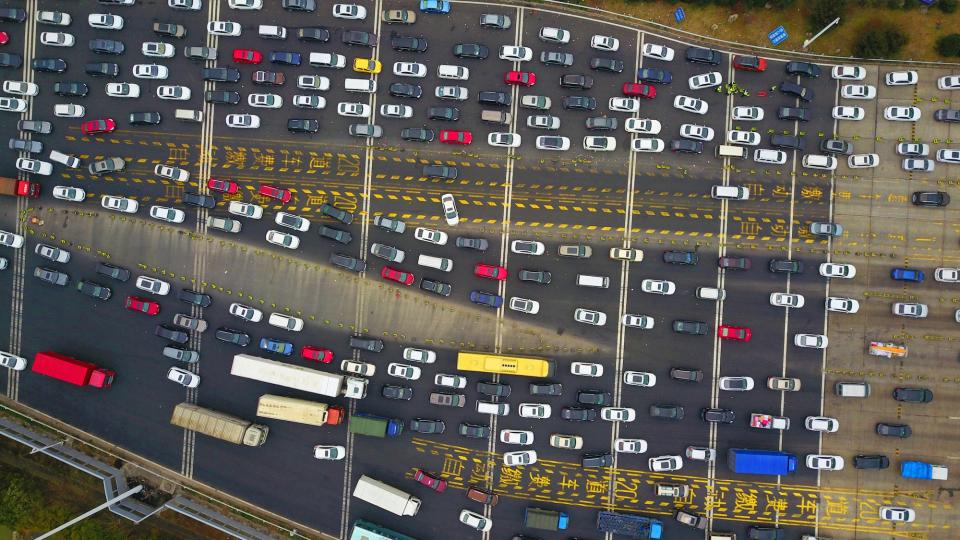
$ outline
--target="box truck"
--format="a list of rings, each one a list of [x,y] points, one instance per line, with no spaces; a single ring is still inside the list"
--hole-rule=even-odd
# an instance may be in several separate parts
[[[362,378],[348,377],[343,376],[245,354],[234,355],[231,371],[232,375],[256,380],[290,388],[332,397],[344,396],[350,398],[359,399],[365,397],[367,389],[367,380]]]
[[[0,195],[34,198],[38,198],[40,194],[40,184],[35,182],[31,182],[27,180],[22,180],[0,177]]]
[[[736,448],[728,449],[727,460],[729,469],[734,473],[747,474],[778,475],[786,475],[795,471],[797,464],[796,455],[785,452],[770,450],[760,450]]]
[[[187,403],[181,403],[175,406],[170,423],[179,427],[191,430],[238,445],[259,446],[265,443],[269,430],[267,426],[256,424],[228,414]]]
[[[48,351],[37,353],[30,369],[34,372],[79,386],[89,386],[106,389],[110,387],[116,374],[112,370],[56,352]]]
[[[909,478],[935,480],[948,480],[948,467],[917,461],[905,461],[901,463],[901,475],[905,478]]]
[[[421,500],[401,490],[388,485],[363,474],[358,480],[353,492],[353,496],[400,516],[413,516],[417,514],[420,508]]]
[[[348,429],[351,433],[376,437],[381,438],[399,436],[403,430],[403,421],[366,413],[357,412],[352,415],[349,420]]]
[[[569,522],[569,516],[564,512],[533,507],[526,507],[524,514],[524,526],[528,528],[542,529],[551,531],[566,530]]]
[[[275,395],[265,394],[259,398],[256,416],[318,426],[327,425],[337,425],[341,423],[344,416],[344,407],[330,405],[323,403]]]
[[[634,538],[657,540],[661,538],[663,526],[659,520],[635,514],[628,514],[609,511],[599,511],[597,518],[597,530],[602,532]]]

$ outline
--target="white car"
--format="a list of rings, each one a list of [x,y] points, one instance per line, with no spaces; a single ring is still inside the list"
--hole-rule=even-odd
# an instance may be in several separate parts
[[[604,369],[602,365],[603,364],[575,361],[571,363],[570,370],[572,375],[591,377],[602,377]]]
[[[839,430],[839,421],[835,418],[819,416],[807,416],[805,419],[805,426],[807,430],[818,432],[833,433]]]
[[[235,22],[229,21],[210,21],[207,25],[207,31],[211,34],[221,36],[239,36],[241,33],[241,25]]]
[[[202,0],[167,0],[168,7],[172,9],[186,10],[193,11],[199,11],[202,7]]]
[[[106,94],[111,97],[128,98],[138,98],[140,95],[140,86],[135,83],[107,83],[105,90]]]
[[[112,30],[121,30],[124,26],[124,17],[108,14],[93,13],[88,15],[88,25],[93,28]]]
[[[234,302],[228,308],[228,313],[239,318],[249,322],[260,322],[263,316],[263,312],[257,308]]]
[[[459,80],[465,81],[470,79],[470,70],[463,66],[446,64],[442,64],[437,67],[437,76],[442,79]]]
[[[626,407],[602,407],[600,411],[600,416],[602,420],[614,422],[633,422],[636,418],[636,413],[635,409]]]
[[[595,326],[603,326],[606,322],[606,314],[602,312],[594,310],[590,310],[583,308],[577,308],[574,313],[574,321]]]
[[[326,100],[323,96],[311,95],[298,95],[293,96],[292,102],[295,107],[311,109],[324,109],[326,105]],[[282,104],[282,98],[280,98],[278,103]]]
[[[620,43],[618,39],[610,36],[600,35],[592,35],[590,43],[590,47],[597,50],[614,52],[618,51]]]
[[[693,461],[713,462],[716,458],[716,450],[711,448],[706,447],[688,446],[685,450],[685,456],[689,459]]]
[[[622,315],[622,324],[627,327],[649,330],[654,328],[654,318],[646,315],[627,314]]]
[[[260,118],[258,115],[246,114],[228,114],[225,118],[225,122],[228,127],[240,129],[255,129],[260,127]]]
[[[892,312],[894,315],[914,318],[926,318],[929,312],[929,308],[926,304],[918,303],[911,303],[897,302],[892,305]]]
[[[828,311],[853,314],[858,312],[860,306],[858,301],[852,298],[836,297],[827,297],[825,301],[825,306]]]
[[[645,453],[647,450],[647,442],[643,439],[637,439],[617,438],[615,441],[615,451],[618,453],[629,453],[636,454]]]
[[[392,376],[408,380],[418,380],[421,375],[421,369],[416,366],[393,362],[388,364],[387,373]]]
[[[486,532],[490,530],[492,526],[492,520],[483,517],[483,515],[465,509],[460,512],[459,519],[460,522],[474,529],[482,532]]]
[[[493,132],[488,135],[487,143],[491,146],[513,148],[520,146],[522,139],[520,135],[515,133],[501,132]]]
[[[380,115],[389,118],[411,118],[413,115],[413,109],[410,105],[390,104],[382,104],[380,107]]]
[[[346,56],[335,53],[311,53],[310,64],[319,67],[335,69],[343,69],[346,65]]]
[[[937,83],[938,89],[943,90],[955,90],[960,89],[960,75],[949,75],[947,76],[943,76],[939,78]]]
[[[407,361],[413,361],[423,363],[435,363],[437,357],[436,352],[432,350],[410,347],[404,347],[402,354],[403,359]]]
[[[376,367],[374,364],[360,361],[346,360],[342,360],[340,367],[341,370],[347,373],[368,377],[372,377],[376,371]]]
[[[241,10],[258,10],[262,9],[263,5],[263,0],[228,0],[228,7],[232,9]]]
[[[40,40],[43,45],[59,47],[72,47],[75,43],[75,38],[71,33],[57,32],[42,32],[40,36]]]
[[[83,117],[85,114],[85,108],[83,105],[71,104],[55,104],[54,109],[54,114],[56,117],[77,118]],[[27,101],[13,98],[8,98],[10,99],[24,104],[24,108],[19,110],[26,110],[26,102]],[[0,109],[2,109],[3,101],[4,98],[0,98]]]
[[[542,110],[550,110],[552,103],[552,99],[546,96],[532,95],[525,95],[520,97],[520,107]]]
[[[605,136],[585,136],[582,143],[584,149],[591,151],[615,151],[617,144],[615,137]]]
[[[185,213],[181,210],[173,208],[156,205],[150,206],[149,214],[152,218],[173,223],[182,223],[185,218]]]
[[[364,103],[350,102],[339,102],[337,108],[337,112],[340,116],[351,117],[357,117],[366,118],[370,116],[371,110],[370,105]]]
[[[684,111],[702,115],[708,113],[708,104],[702,100],[682,95],[677,95],[674,100],[673,105],[676,108]]]
[[[191,96],[191,92],[190,88],[184,86],[170,85],[157,86],[156,94],[158,98],[168,100],[189,100]]]
[[[692,76],[688,79],[688,85],[691,90],[695,90],[716,87],[722,84],[722,76],[720,72],[715,71]]]
[[[501,45],[499,52],[499,57],[501,60],[516,61],[530,61],[533,56],[533,52],[531,48],[518,46],[506,45]]]
[[[422,227],[417,227],[414,232],[414,236],[417,240],[438,245],[444,245],[448,242],[448,237],[447,233],[433,229],[430,229]]]
[[[879,154],[854,154],[849,156],[848,157],[848,168],[872,168],[879,165]]]
[[[0,230],[0,245],[1,245],[17,249],[21,248],[24,244],[25,240],[24,236],[9,232]]]
[[[271,108],[273,109],[282,107],[283,102],[283,98],[277,94],[251,93],[248,96],[248,105],[252,107],[263,108]]]
[[[608,101],[608,107],[611,111],[633,113],[640,111],[640,101],[634,98],[620,97],[611,97]]]
[[[755,385],[754,378],[747,376],[724,376],[719,378],[718,385],[719,390],[726,391],[732,391],[736,392],[749,391],[753,389]]]
[[[932,172],[935,168],[935,160],[927,159],[904,158],[902,162],[902,169],[909,172]]]
[[[533,314],[538,314],[540,309],[540,303],[535,300],[515,296],[510,298],[508,305],[508,307],[512,310],[524,313]]]
[[[298,332],[302,330],[305,322],[300,318],[286,315],[274,312],[269,315],[268,322],[269,325],[289,331]]]
[[[865,111],[862,107],[844,106],[836,106],[832,108],[832,118],[840,120],[849,120],[858,121],[863,119],[865,115]]]
[[[752,146],[756,146],[760,144],[761,140],[761,134],[754,132],[739,130],[729,130],[727,133],[727,139],[729,143]]]
[[[827,347],[829,342],[826,335],[806,334],[800,333],[802,334],[796,334],[794,338],[794,343],[796,347],[823,349]]]
[[[571,37],[570,32],[562,28],[550,27],[541,27],[539,33],[539,37],[542,41],[560,44],[564,44],[569,43]]]
[[[263,212],[263,207],[255,204],[238,201],[230,201],[227,210],[231,214],[239,216],[246,217],[253,219],[261,219]]]
[[[800,308],[804,306],[805,302],[805,298],[801,295],[797,294],[775,292],[770,294],[769,302],[772,306],[794,308]]]
[[[960,164],[960,149],[939,149],[936,154],[936,160],[940,162],[956,164]]]
[[[917,121],[921,118],[922,114],[921,110],[917,107],[911,106],[889,106],[884,109],[884,119],[892,121],[904,121],[913,122]]]
[[[550,417],[552,413],[552,409],[549,404],[533,403],[520,403],[518,411],[519,416],[524,418],[545,419]]]
[[[835,80],[854,80],[859,81],[864,79],[866,75],[866,71],[864,67],[860,66],[839,65],[833,67],[831,74]]]
[[[367,15],[367,9],[363,6],[352,4],[334,4],[332,11],[333,17],[342,19],[355,20],[364,20]]]
[[[906,71],[899,71],[889,72],[885,74],[884,78],[886,85],[890,86],[913,85],[917,84],[918,80],[918,72],[911,70]]]
[[[337,445],[317,445],[313,447],[314,453],[314,458],[322,460],[342,460],[346,455],[346,451],[345,447]]]
[[[815,454],[808,454],[805,459],[805,463],[808,468],[814,470],[842,470],[844,467],[844,460],[842,456],[837,455]]]
[[[10,112],[22,112],[26,111],[28,104],[27,100],[19,98],[0,96],[0,110]],[[81,112],[80,116],[82,116],[82,108]]]
[[[397,76],[420,78],[426,77],[427,72],[427,68],[424,64],[416,62],[402,62],[398,61],[393,64],[393,74]]]
[[[445,387],[457,389],[462,389],[466,387],[467,383],[467,378],[460,375],[439,373],[434,376],[434,384]]]
[[[627,248],[611,247],[609,253],[609,258],[613,260],[632,262],[643,262],[644,253],[643,250],[636,248]]]
[[[199,386],[200,382],[200,378],[198,375],[179,367],[170,367],[167,374],[167,379],[171,381],[176,382],[187,388],[195,388]]]
[[[35,253],[40,256],[51,261],[61,263],[68,263],[71,258],[71,254],[69,251],[46,244],[38,243],[35,247]]]
[[[627,118],[624,127],[625,131],[631,133],[655,135],[659,134],[662,128],[662,124],[658,120],[646,118]]]
[[[135,287],[139,289],[156,295],[165,296],[169,293],[171,287],[169,283],[165,281],[147,276],[138,276],[135,282]]]
[[[928,155],[930,150],[930,145],[923,143],[912,143],[904,142],[898,144],[896,148],[898,154],[903,156],[918,157],[924,157]]]
[[[461,86],[442,85],[435,88],[435,98],[456,101],[464,101],[468,99],[469,93],[468,89]]]
[[[135,200],[122,197],[107,195],[103,195],[101,199],[101,206],[106,209],[112,210],[124,213],[136,213],[140,204]]]
[[[518,466],[535,464],[537,461],[537,452],[534,450],[527,450],[523,451],[504,452],[503,456],[503,462],[504,466]]]
[[[561,124],[560,118],[550,115],[528,115],[526,123],[527,127],[534,129],[555,130],[559,129]]]
[[[155,64],[134,64],[132,73],[135,78],[144,79],[163,80],[168,78],[169,72],[168,68],[166,66]]]
[[[650,43],[645,43],[641,54],[645,57],[652,58],[668,62],[674,60],[675,53],[672,48],[666,46]]]
[[[85,189],[66,186],[55,186],[52,191],[52,196],[57,199],[75,202],[80,202],[86,199],[86,194]]]
[[[760,121],[764,119],[764,113],[763,109],[759,107],[735,106],[732,111],[732,116],[733,120],[742,121]]]
[[[819,267],[819,272],[821,276],[831,278],[840,278],[851,279],[856,276],[856,267],[851,264],[827,263],[822,263]]]
[[[682,124],[680,127],[680,136],[685,138],[702,141],[711,141],[714,137],[715,134],[713,129],[707,126],[691,124]]]
[[[69,13],[54,11],[36,11],[36,20],[38,23],[56,26],[69,26],[72,22],[72,17]]]
[[[641,290],[646,293],[666,295],[670,295],[674,294],[676,290],[676,286],[674,282],[665,280],[644,279],[641,283]]]
[[[876,88],[871,85],[844,85],[841,89],[841,97],[849,99],[871,100],[875,98],[877,93]]]
[[[960,283],[960,268],[939,267],[935,269],[934,276],[935,281],[947,283]]]
[[[301,232],[305,232],[309,230],[311,223],[308,219],[292,214],[280,211],[275,215],[275,223],[278,225],[290,228]]]
[[[683,465],[682,457],[677,455],[665,455],[663,456],[651,457],[648,462],[649,469],[653,472],[665,472],[674,471],[682,469]]]
[[[500,442],[505,444],[530,445],[534,443],[534,434],[532,431],[520,430],[504,429],[500,431]]]
[[[290,249],[297,249],[301,240],[294,235],[275,230],[268,230],[266,234],[266,239],[269,243]]]
[[[443,214],[447,225],[452,226],[456,226],[460,220],[459,213],[456,204],[455,197],[451,194],[448,193],[441,196],[441,202]]]
[[[0,367],[4,367],[16,371],[24,370],[27,366],[27,359],[7,352],[0,351]]]
[[[173,167],[161,164],[157,164],[154,169],[154,173],[158,176],[179,182],[187,182],[190,178],[190,174],[187,170],[177,167]]]
[[[656,385],[657,379],[656,375],[648,372],[632,371],[624,371],[623,376],[623,383],[629,385],[643,387],[652,387]]]
[[[142,54],[149,57],[170,58],[175,55],[175,47],[171,44],[163,42],[144,42],[142,45]]]
[[[16,158],[15,166],[18,170],[32,173],[47,176],[52,175],[52,164],[48,162],[40,160],[25,158]]]
[[[330,80],[328,77],[316,75],[300,75],[297,79],[297,88],[304,89],[322,91],[327,91],[330,87]]]
[[[916,517],[916,513],[913,509],[905,507],[884,506],[880,506],[878,513],[880,519],[888,521],[909,523],[914,521]]]

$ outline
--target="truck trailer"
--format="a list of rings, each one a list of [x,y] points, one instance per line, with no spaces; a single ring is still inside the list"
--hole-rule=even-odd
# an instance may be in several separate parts
[[[528,528],[542,529],[551,531],[566,530],[569,522],[569,516],[564,512],[533,507],[526,507],[524,514],[524,526]]]
[[[103,389],[108,388],[112,385],[116,373],[109,369],[59,353],[50,351],[36,353],[31,370],[37,373],[79,386],[90,386]]]
[[[400,516],[413,516],[417,514],[421,504],[421,500],[401,490],[388,485],[363,474],[358,480],[353,492],[353,496]]]
[[[237,376],[331,397],[345,396],[349,398],[360,399],[365,397],[367,389],[367,380],[362,378],[349,377],[244,354],[239,354],[234,356],[230,374]]]
[[[330,405],[323,403],[275,395],[266,394],[259,397],[257,412],[257,416],[317,426],[328,425],[337,425],[342,422],[344,415],[343,407]]]
[[[948,468],[940,465],[934,465],[929,463],[918,461],[905,461],[901,463],[901,477],[908,478],[934,480],[948,480]]]
[[[397,437],[403,432],[403,421],[366,413],[357,412],[350,417],[348,425],[348,430],[352,433],[359,435],[366,435],[381,438],[388,437]]]
[[[228,414],[187,403],[181,403],[175,406],[170,422],[179,427],[191,430],[238,445],[259,446],[265,443],[269,430],[267,426],[256,424]]]
[[[634,514],[628,514],[609,511],[599,511],[597,518],[597,529],[601,532],[635,538],[657,540],[662,537],[663,523],[656,519]]]
[[[772,450],[762,450],[735,448],[728,449],[727,460],[729,469],[734,473],[747,474],[774,475],[786,475],[795,471],[797,466],[797,457],[790,453]]]
[[[34,198],[38,198],[40,194],[40,184],[35,182],[31,182],[27,180],[22,180],[0,177],[0,195]]]

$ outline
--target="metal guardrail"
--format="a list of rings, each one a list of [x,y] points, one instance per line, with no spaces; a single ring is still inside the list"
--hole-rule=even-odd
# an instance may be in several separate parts
[[[182,496],[177,496],[166,503],[165,507],[237,538],[255,540],[273,540],[274,537],[267,535],[213,509],[207,506]]]

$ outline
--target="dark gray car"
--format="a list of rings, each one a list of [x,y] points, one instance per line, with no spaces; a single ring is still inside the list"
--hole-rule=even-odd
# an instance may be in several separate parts
[[[793,149],[801,151],[805,150],[805,143],[802,138],[795,136],[779,134],[771,135],[770,142],[771,145],[778,148]]]
[[[324,226],[319,226],[318,233],[321,237],[329,239],[345,245],[350,243],[352,240],[352,235],[350,232],[332,227]]]
[[[60,286],[66,286],[70,280],[69,276],[65,273],[39,266],[34,269],[34,276],[47,283]]]
[[[680,334],[695,335],[705,335],[707,331],[707,324],[701,321],[683,320],[674,320],[672,324],[673,331]]]
[[[571,66],[574,62],[574,58],[573,54],[564,52],[554,51],[543,51],[540,55],[540,60],[543,64],[548,65]]]
[[[422,278],[420,285],[421,289],[441,296],[448,297],[452,291],[452,286],[447,283],[441,282],[426,278]]]
[[[658,404],[654,404],[649,407],[649,415],[654,418],[658,418],[676,421],[682,420],[684,417],[684,408],[678,405]]]
[[[356,272],[363,272],[366,268],[366,263],[360,259],[347,255],[339,253],[332,253],[329,259],[331,264]]]
[[[685,57],[688,62],[712,65],[719,65],[721,61],[721,55],[719,51],[700,47],[688,47],[685,52]]]
[[[43,142],[16,138],[10,138],[8,144],[9,150],[20,151],[30,153],[41,153],[43,150]]]
[[[321,214],[331,217],[347,225],[351,224],[354,218],[353,214],[338,208],[329,203],[323,203],[320,208]]]
[[[454,179],[458,178],[458,168],[453,166],[439,165],[426,165],[423,167],[422,176],[429,178],[435,178]]]
[[[351,336],[349,340],[349,345],[351,348],[380,353],[383,350],[384,344],[382,340],[375,338],[370,338],[359,336]]]
[[[599,131],[615,131],[618,126],[618,122],[617,118],[609,117],[590,117],[586,119],[585,126],[588,130]]]
[[[455,243],[458,248],[471,249],[483,252],[487,250],[489,246],[489,242],[483,238],[461,237],[457,237]]]
[[[825,153],[832,154],[849,155],[853,153],[853,144],[848,141],[840,139],[823,139],[820,144],[820,150]]]

